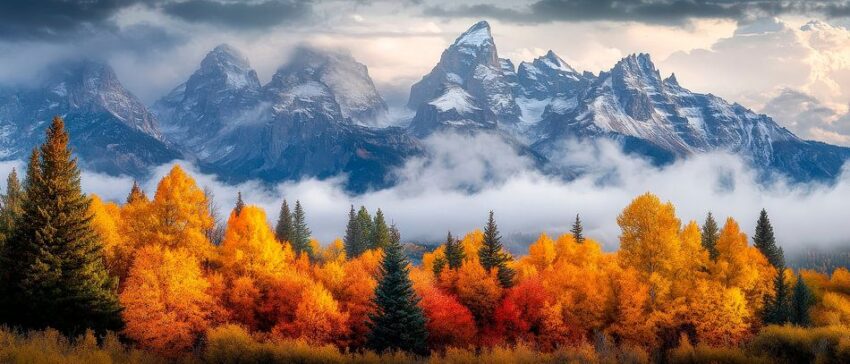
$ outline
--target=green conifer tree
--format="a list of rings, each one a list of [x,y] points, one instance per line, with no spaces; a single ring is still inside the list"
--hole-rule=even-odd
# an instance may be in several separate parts
[[[484,239],[482,247],[479,250],[479,256],[482,267],[489,271],[496,268],[500,283],[503,287],[508,288],[512,286],[515,274],[514,270],[508,267],[507,263],[512,260],[512,256],[503,251],[503,247],[501,241],[501,237],[494,219],[494,213],[490,210],[488,221],[484,231]]]
[[[4,322],[25,329],[55,328],[66,334],[76,335],[89,328],[99,332],[118,330],[123,326],[120,315],[121,309],[117,296],[117,280],[109,275],[104,265],[102,246],[91,224],[92,217],[88,211],[90,200],[81,191],[79,170],[68,146],[68,138],[62,118],[56,117],[48,129],[45,143],[31,155],[28,169],[21,215],[3,257],[8,277],[1,307]]]
[[[753,237],[755,247],[766,257],[771,264],[778,269],[785,266],[784,261],[784,255],[782,249],[777,246],[772,226],[767,215],[766,211],[762,208],[757,224],[755,233]]]
[[[375,249],[380,248],[384,248],[389,242],[390,237],[389,234],[389,228],[387,224],[383,213],[381,209],[378,209],[375,216],[373,226],[371,241],[372,245],[371,248]]]
[[[451,232],[448,232],[447,237],[445,244],[445,254],[447,263],[450,269],[456,269],[460,268],[465,258],[465,253],[461,245],[460,241],[456,240],[452,235]]]
[[[282,243],[287,242],[291,243],[294,235],[294,228],[293,217],[287,202],[284,198],[282,203],[275,229],[275,235],[277,240]]]
[[[576,217],[575,221],[572,227],[571,232],[576,243],[581,244],[583,243],[585,239],[583,235],[583,227],[580,218],[579,214],[577,214]]]
[[[7,178],[6,193],[0,196],[0,250],[1,252],[5,241],[11,236],[14,230],[15,221],[22,213],[21,204],[23,197],[23,191],[15,169],[13,168]]]
[[[716,260],[719,254],[716,245],[719,238],[719,227],[711,212],[708,212],[705,222],[702,227],[702,245],[709,254],[710,258],[714,261]]]
[[[360,226],[361,236],[361,240],[359,244],[364,250],[372,248],[374,244],[371,240],[374,233],[373,221],[371,216],[365,206],[361,206],[357,214],[357,219]]]
[[[798,274],[791,301],[791,322],[796,325],[806,327],[810,325],[811,321],[809,311],[810,307],[814,304],[814,299],[812,291],[805,282],[802,276]]]
[[[346,233],[344,239],[344,245],[347,257],[351,259],[355,258],[361,255],[367,248],[361,244],[364,242],[362,229],[353,205],[352,204],[349,213],[349,220],[346,229]]]
[[[381,278],[376,288],[373,300],[375,311],[371,314],[368,324],[371,331],[366,339],[368,347],[378,352],[401,350],[421,355],[427,354],[427,341],[426,318],[418,303],[420,299],[414,291],[409,275],[409,264],[402,250],[398,231],[394,225],[391,229],[391,240],[384,250],[384,255],[381,267]]]
[[[306,223],[306,217],[300,201],[296,200],[296,202],[293,219],[293,238],[292,245],[297,254],[306,253],[309,257],[313,257],[312,245],[311,247],[310,240],[311,232]]]
[[[785,274],[784,267],[777,268],[778,273],[774,280],[774,290],[773,295],[765,300],[764,315],[764,322],[767,324],[783,324],[791,320],[791,304],[789,291],[787,282],[785,280]]]

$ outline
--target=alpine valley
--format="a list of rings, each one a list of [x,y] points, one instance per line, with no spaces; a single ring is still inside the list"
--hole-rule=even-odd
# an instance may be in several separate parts
[[[647,54],[630,55],[600,74],[576,71],[553,52],[517,66],[507,59],[500,58],[488,22],[481,21],[462,34],[443,53],[432,71],[411,87],[407,107],[416,113],[404,127],[374,127],[373,121],[390,118],[388,108],[368,74],[367,67],[346,54],[300,46],[288,62],[280,67],[268,83],[262,85],[247,59],[231,46],[221,44],[206,55],[196,72],[149,108],[122,86],[109,65],[91,61],[66,62],[51,69],[41,82],[31,87],[0,87],[0,160],[25,159],[55,114],[65,118],[74,148],[85,168],[113,175],[145,176],[151,168],[176,159],[185,159],[231,183],[254,179],[271,183],[313,177],[323,179],[344,174],[348,191],[356,193],[388,187],[397,182],[393,171],[410,158],[428,154],[422,140],[445,132],[494,134],[534,160],[542,171],[565,178],[574,178],[578,171],[561,167],[567,141],[608,139],[620,145],[624,152],[649,159],[659,166],[696,154],[718,151],[739,155],[758,170],[766,182],[779,175],[796,182],[833,181],[850,155],[850,149],[801,139],[766,116],[713,95],[696,93],[680,85],[674,74],[664,79]]]

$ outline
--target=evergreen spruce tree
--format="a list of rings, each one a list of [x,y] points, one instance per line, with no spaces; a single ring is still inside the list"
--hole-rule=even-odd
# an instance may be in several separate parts
[[[236,203],[234,209],[234,211],[237,216],[240,215],[245,206],[245,204],[242,198],[241,191],[239,193],[238,191]]]
[[[134,181],[129,194],[126,200],[128,204],[140,201],[149,201],[145,193],[140,187],[136,181]]]
[[[48,129],[45,143],[32,154],[28,168],[21,216],[4,252],[3,260],[7,278],[0,307],[5,323],[25,329],[41,329],[49,326],[69,335],[78,335],[89,327],[97,332],[121,329],[123,325],[120,316],[121,309],[117,295],[117,280],[109,276],[104,264],[102,246],[91,224],[92,217],[88,211],[90,200],[81,191],[79,170],[68,146],[68,138],[62,118],[56,117]]]
[[[441,256],[440,256],[436,258],[435,259],[433,263],[433,272],[435,276],[436,277],[440,277],[439,276],[444,269],[445,269],[447,265],[447,261],[445,257]]]
[[[503,287],[508,288],[512,286],[514,277],[516,272],[506,265],[512,258],[508,253],[504,252],[497,226],[494,219],[494,213],[490,210],[488,221],[484,231],[484,239],[482,247],[479,250],[479,256],[482,267],[489,271],[496,268],[500,283]]]
[[[783,324],[787,322],[791,319],[791,309],[790,294],[787,283],[785,280],[785,274],[784,267],[777,268],[778,273],[774,281],[774,291],[773,296],[766,299],[764,310],[764,322],[767,324]]]
[[[292,245],[297,254],[305,253],[310,257],[314,256],[313,255],[312,247],[310,243],[310,238],[311,232],[306,223],[306,217],[300,201],[296,200],[296,202],[293,219],[293,238]]]
[[[585,239],[583,235],[583,227],[580,218],[579,213],[578,215],[577,213],[576,218],[571,230],[574,239],[576,243],[581,244],[583,243]]]
[[[15,169],[13,168],[7,178],[6,193],[0,196],[0,250],[1,252],[5,241],[9,238],[14,230],[15,221],[21,214],[21,204],[23,197],[23,191]]]
[[[719,238],[719,227],[711,212],[708,212],[705,222],[702,227],[702,245],[709,254],[710,258],[714,261],[716,260],[719,254],[716,245]]]
[[[384,248],[389,242],[390,237],[389,234],[389,228],[387,224],[383,213],[381,209],[378,209],[375,216],[373,226],[371,241],[372,245],[371,248],[375,249],[378,248]]]
[[[772,265],[778,269],[784,266],[784,256],[782,249],[777,246],[772,226],[767,215],[766,211],[762,208],[757,224],[755,233],[753,237],[755,247],[759,249]]]
[[[802,276],[798,274],[791,301],[791,322],[796,325],[806,327],[810,325],[811,321],[809,311],[810,307],[814,304],[814,298],[811,290],[805,282]]]
[[[358,244],[363,247],[364,251],[374,246],[374,244],[371,240],[373,236],[373,221],[368,211],[365,206],[361,206],[357,214],[357,219],[360,226],[361,234],[361,242]]]
[[[460,241],[456,240],[449,231],[447,237],[445,244],[445,255],[447,263],[450,269],[456,269],[460,268],[465,258],[465,253],[461,245]]]
[[[293,218],[290,209],[286,200],[284,199],[282,203],[275,229],[275,235],[277,240],[281,242],[292,242],[294,234]]]
[[[371,314],[368,324],[371,331],[367,338],[367,346],[375,351],[380,352],[399,350],[422,355],[427,354],[426,339],[427,341],[426,319],[422,310],[418,305],[420,298],[416,295],[409,277],[409,271],[408,262],[402,250],[398,231],[394,225],[391,229],[391,238],[389,244],[385,247],[381,270],[381,278],[376,288],[373,300],[375,311]]]
[[[344,238],[344,245],[347,257],[351,259],[355,258],[361,255],[367,248],[362,244],[364,242],[362,229],[353,205],[352,204],[349,213],[349,220],[346,229],[346,234]]]

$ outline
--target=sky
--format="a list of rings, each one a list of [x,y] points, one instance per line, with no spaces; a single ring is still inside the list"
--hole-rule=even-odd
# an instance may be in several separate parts
[[[148,105],[188,78],[208,51],[227,42],[247,55],[262,81],[266,83],[295,47],[303,43],[347,51],[367,67],[379,90],[390,105],[404,105],[411,85],[436,65],[442,51],[462,32],[480,19],[490,22],[499,55],[518,64],[553,50],[577,70],[596,73],[610,69],[617,61],[631,53],[649,53],[664,78],[673,72],[683,86],[697,92],[712,93],[769,115],[802,137],[850,147],[850,1],[802,0],[767,1],[761,0],[554,0],[508,1],[357,0],[353,1],[231,0],[9,0],[0,3],[0,84],[31,83],[50,63],[81,56],[106,60],[114,67],[120,81]],[[488,209],[495,209],[509,241],[518,243],[533,238],[533,231],[564,232],[576,212],[586,215],[588,229],[610,247],[617,242],[616,215],[634,196],[650,189],[677,204],[682,219],[702,219],[708,209],[720,216],[735,216],[750,230],[761,207],[769,208],[776,221],[788,224],[776,229],[788,244],[837,244],[850,235],[840,202],[850,200],[850,179],[847,172],[834,186],[759,186],[737,158],[713,154],[691,159],[661,170],[630,159],[606,145],[568,145],[572,158],[598,165],[598,171],[568,184],[536,173],[520,155],[493,153],[492,140],[450,141],[456,135],[427,142],[449,164],[412,160],[398,171],[404,182],[395,188],[354,197],[344,194],[338,180],[292,182],[267,191],[252,185],[229,186],[196,172],[199,182],[217,189],[221,205],[229,205],[236,190],[248,191],[246,197],[274,212],[282,196],[299,196],[305,204],[314,233],[325,242],[342,232],[349,202],[384,208],[409,238],[437,239],[431,225],[463,232],[482,224]],[[86,189],[119,200],[129,188],[130,180],[87,173],[83,178]],[[597,177],[613,173],[623,176],[617,185],[599,185]],[[457,186],[479,186],[473,193],[458,192]],[[453,145],[477,146],[470,159],[470,149],[458,150]],[[155,189],[156,177],[145,184],[150,193]],[[161,166],[155,175],[162,176],[171,166]],[[718,181],[732,182],[733,188],[719,187]],[[11,162],[1,165],[0,173],[15,164]],[[484,176],[503,176],[491,182]],[[804,217],[809,224],[792,223]]]
[[[547,0],[523,1],[363,0],[347,1],[233,0],[13,0],[0,3],[0,83],[24,83],[32,81],[46,65],[70,57],[103,58],[115,68],[121,82],[149,105],[189,77],[207,52],[222,42],[239,48],[251,61],[262,81],[268,81],[296,46],[303,43],[344,50],[369,67],[370,73],[389,105],[404,105],[411,85],[434,67],[442,51],[464,30],[481,19],[490,21],[500,56],[512,59],[515,64],[545,54],[550,48],[578,70],[596,73],[609,69],[621,58],[632,53],[649,53],[664,77],[674,72],[682,85],[695,91],[716,94],[773,117],[801,137],[850,146],[850,29],[850,2],[843,0],[740,0]]]

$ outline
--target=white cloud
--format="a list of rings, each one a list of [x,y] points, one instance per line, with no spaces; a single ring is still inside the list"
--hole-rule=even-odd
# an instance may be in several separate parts
[[[474,136],[440,135],[427,140],[430,158],[412,160],[397,172],[402,180],[396,187],[352,197],[343,191],[341,178],[321,181],[313,179],[284,183],[269,189],[256,181],[233,186],[201,173],[189,165],[184,165],[201,186],[211,187],[223,214],[233,206],[237,192],[241,191],[246,202],[264,207],[271,222],[275,221],[281,199],[300,200],[306,209],[308,223],[316,237],[326,243],[344,233],[349,205],[366,205],[372,212],[379,207],[398,225],[407,240],[439,242],[448,230],[460,234],[483,226],[488,211],[493,209],[506,243],[520,253],[540,231],[555,234],[567,231],[576,213],[581,213],[587,234],[602,241],[608,249],[616,249],[619,232],[615,218],[634,197],[648,191],[674,203],[683,222],[694,219],[701,222],[709,209],[720,219],[730,216],[736,218],[747,232],[752,232],[760,208],[768,209],[779,241],[788,250],[803,246],[847,244],[850,231],[846,218],[846,201],[850,200],[850,173],[846,172],[832,185],[788,185],[780,182],[766,187],[755,182],[755,175],[736,157],[724,154],[704,154],[660,169],[638,159],[624,155],[610,143],[567,143],[564,164],[587,171],[586,175],[571,182],[541,174],[533,169],[529,160],[516,154],[511,146],[489,135]],[[123,202],[132,180],[86,173],[82,178],[85,190]],[[152,195],[158,181],[172,166],[166,165],[156,169],[151,179],[142,185]],[[10,169],[10,163],[2,163],[0,173]]]

